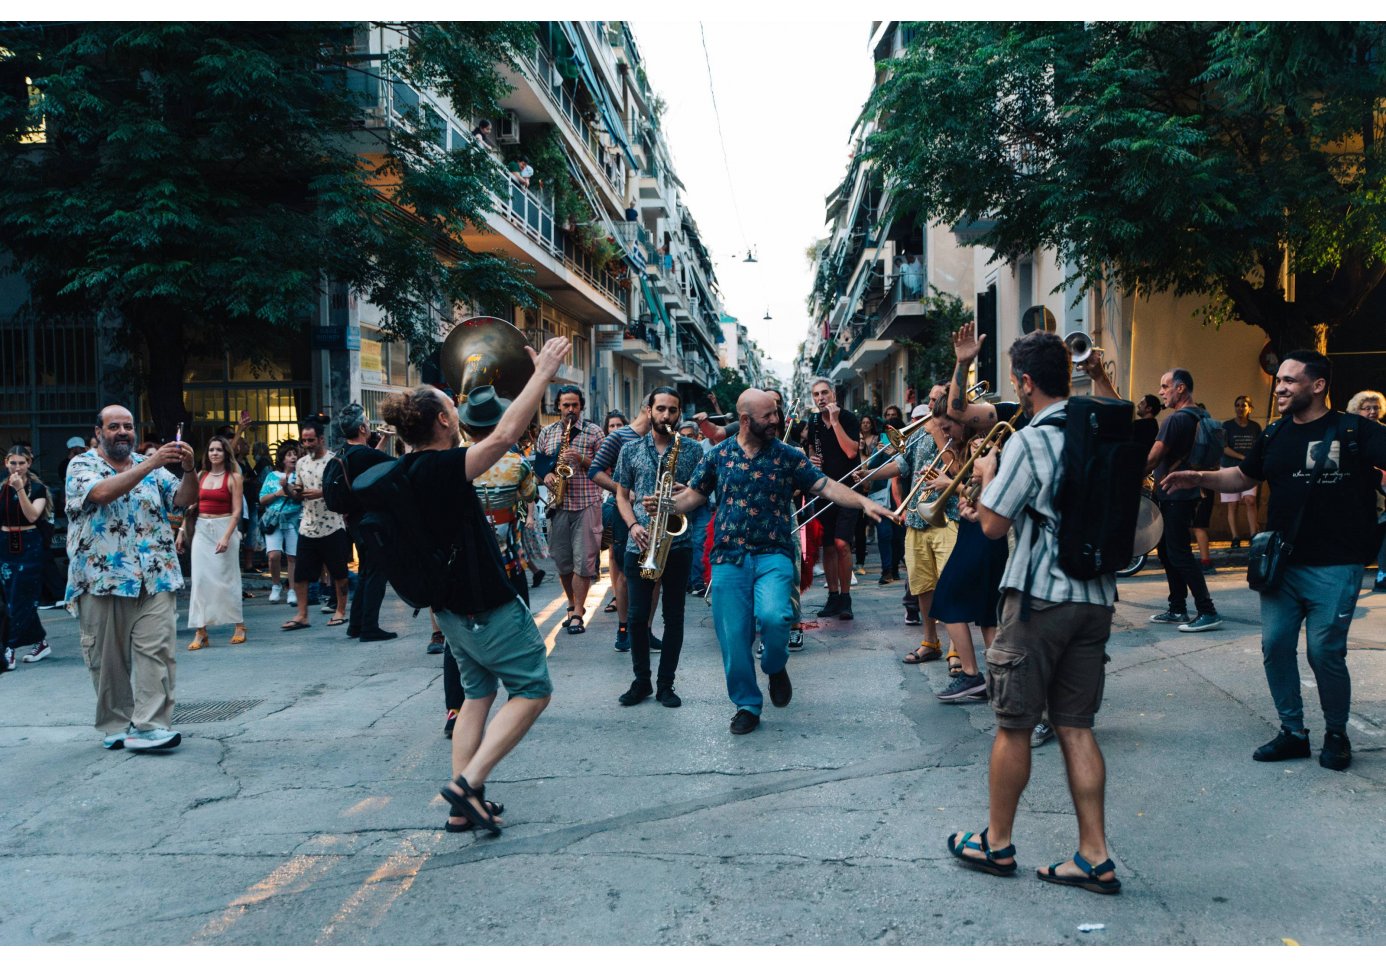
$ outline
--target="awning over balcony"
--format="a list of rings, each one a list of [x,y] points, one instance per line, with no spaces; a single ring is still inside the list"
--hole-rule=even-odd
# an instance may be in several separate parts
[[[673,326],[663,306],[662,301],[654,294],[646,276],[640,274],[638,277],[646,303],[650,309],[652,320],[660,320],[667,334],[672,338],[674,331]]]
[[[620,115],[609,102],[605,88],[599,82],[575,28],[570,22],[560,21],[565,37],[572,48],[574,58],[580,68],[581,74],[599,108],[608,132],[624,152],[630,165],[636,169],[640,167],[629,145],[629,140],[620,119]]]

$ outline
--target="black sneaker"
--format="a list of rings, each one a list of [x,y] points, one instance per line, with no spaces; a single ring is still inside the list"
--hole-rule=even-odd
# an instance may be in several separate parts
[[[769,675],[769,693],[773,705],[777,707],[784,707],[790,703],[792,696],[792,685],[786,668],[780,671]]]
[[[1319,761],[1322,767],[1338,771],[1345,770],[1351,763],[1351,745],[1345,733],[1326,732],[1323,745],[1319,757]]]
[[[656,696],[657,701],[668,708],[677,708],[681,706],[681,699],[675,692],[672,686],[660,686],[657,691]]]
[[[827,600],[823,607],[816,613],[818,617],[831,617],[837,615],[841,608],[841,597],[840,593],[830,591],[828,595]]]
[[[881,574],[878,579],[878,585],[884,586],[890,584],[895,580],[888,574]]]
[[[841,620],[853,620],[854,616],[852,611],[851,598],[850,592],[841,596],[839,609],[836,616]]]
[[[633,706],[643,701],[653,695],[654,691],[649,681],[637,679],[632,682],[630,689],[619,697],[618,702],[624,706]]]
[[[1299,736],[1283,728],[1274,739],[1260,747],[1253,754],[1253,760],[1264,762],[1275,762],[1289,759],[1308,758],[1311,754],[1308,735]]]
[[[790,629],[787,647],[789,652],[798,652],[803,650],[804,646],[804,637],[803,630],[797,626]]]
[[[433,634],[427,647],[426,654],[433,655],[443,654],[445,650],[446,644],[445,638],[441,631]]]
[[[649,651],[652,653],[662,653],[662,640],[651,632],[649,636]]]
[[[733,734],[742,735],[750,733],[758,727],[760,720],[759,716],[746,710],[738,710],[730,724],[730,730]]]
[[[918,608],[911,609],[907,608],[904,624],[908,626],[918,626],[922,624],[922,620]]]
[[[948,687],[936,695],[937,700],[946,703],[955,703],[969,701],[980,701],[985,699],[986,689],[986,680],[980,673],[975,675],[960,674],[953,677]]]
[[[532,579],[531,588],[536,588],[539,587],[547,572],[541,569],[534,573]]]

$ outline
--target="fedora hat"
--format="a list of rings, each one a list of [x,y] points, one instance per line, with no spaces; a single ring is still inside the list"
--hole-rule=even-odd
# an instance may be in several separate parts
[[[499,421],[510,404],[510,400],[497,396],[494,386],[484,385],[471,389],[459,414],[459,422],[466,426],[478,428],[494,427]]]

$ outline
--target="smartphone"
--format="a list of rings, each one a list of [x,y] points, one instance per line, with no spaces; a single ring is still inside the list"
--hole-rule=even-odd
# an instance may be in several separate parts
[[[243,409],[240,413],[240,417],[242,421],[248,420],[250,416],[250,412],[246,409]]]
[[[183,423],[179,422],[176,427],[175,438],[175,442],[182,442],[183,427]]]

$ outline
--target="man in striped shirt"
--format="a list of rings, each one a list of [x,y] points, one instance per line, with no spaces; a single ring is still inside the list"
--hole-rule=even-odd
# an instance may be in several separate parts
[[[997,729],[990,760],[990,823],[980,834],[960,833],[948,837],[949,850],[963,863],[997,875],[1012,876],[1018,868],[1011,832],[1018,804],[1030,775],[1030,735],[1046,710],[1060,740],[1079,827],[1079,845],[1073,859],[1036,870],[1040,879],[1112,895],[1120,890],[1108,852],[1104,828],[1105,765],[1091,728],[1102,699],[1106,642],[1110,634],[1116,582],[1111,574],[1085,581],[1072,578],[1059,566],[1057,494],[1065,431],[1045,421],[1066,411],[1072,362],[1064,341],[1052,333],[1032,332],[1010,347],[1011,377],[1029,425],[1007,441],[999,465],[994,451],[973,465],[984,486],[977,514],[987,538],[1001,538],[1014,525],[1017,542],[1002,579],[1003,603],[1000,631],[986,654]]]

